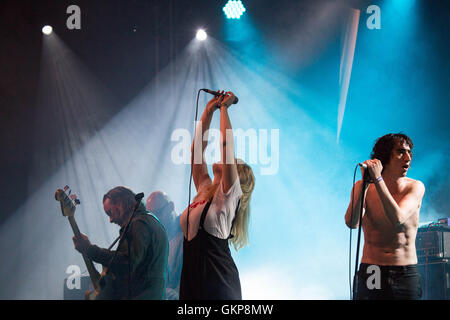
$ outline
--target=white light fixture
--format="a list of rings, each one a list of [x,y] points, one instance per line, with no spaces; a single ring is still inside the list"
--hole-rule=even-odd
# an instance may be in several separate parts
[[[197,40],[202,41],[206,40],[207,36],[207,34],[203,29],[199,29],[196,34],[196,36]]]
[[[51,34],[53,30],[51,26],[47,25],[42,28],[42,32],[46,35],[50,35]]]

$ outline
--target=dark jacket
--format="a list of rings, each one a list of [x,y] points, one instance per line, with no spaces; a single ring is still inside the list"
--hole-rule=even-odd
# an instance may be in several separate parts
[[[167,235],[163,226],[156,217],[152,214],[147,213],[144,209],[140,208],[135,214],[129,226],[125,236],[120,241],[116,251],[104,249],[94,245],[90,246],[87,252],[87,256],[94,261],[100,263],[105,267],[109,265],[111,259],[113,259],[104,281],[106,287],[98,298],[101,299],[145,299],[160,300],[165,299],[165,292],[167,277],[167,264],[169,247]],[[121,227],[120,234],[125,231]]]

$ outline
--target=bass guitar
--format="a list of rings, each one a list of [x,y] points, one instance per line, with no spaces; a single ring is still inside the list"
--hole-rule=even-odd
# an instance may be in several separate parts
[[[76,206],[80,204],[80,201],[75,194],[71,194],[70,186],[66,186],[62,189],[56,190],[55,195],[55,200],[60,202],[62,214],[68,218],[71,227],[75,236],[81,238],[81,233],[76,222],[74,217],[76,209]],[[106,274],[106,268],[103,269],[101,274],[97,271],[93,263],[89,258],[84,255],[82,255],[84,261],[88,271],[94,290],[86,292],[85,297],[88,300],[95,300],[100,293],[102,289],[101,283],[101,277]],[[67,193],[68,189],[70,191]]]

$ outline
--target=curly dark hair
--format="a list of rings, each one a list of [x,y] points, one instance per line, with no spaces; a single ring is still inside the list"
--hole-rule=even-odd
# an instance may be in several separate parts
[[[371,155],[371,159],[377,159],[381,161],[383,167],[389,163],[391,155],[397,141],[400,141],[401,143],[406,142],[409,146],[412,151],[413,147],[413,144],[411,139],[406,135],[402,133],[397,133],[395,134],[391,133],[383,136],[377,139],[373,148]]]

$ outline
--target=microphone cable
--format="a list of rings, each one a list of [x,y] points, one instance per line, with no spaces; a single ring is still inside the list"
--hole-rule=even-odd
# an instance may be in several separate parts
[[[186,239],[189,240],[189,217],[190,211],[191,193],[191,189],[193,174],[193,168],[195,156],[195,147],[196,133],[196,129],[198,114],[198,108],[199,96],[202,89],[199,89],[197,94],[196,103],[196,107],[194,125],[194,134],[192,150],[191,161],[191,166],[189,184],[188,196],[188,200],[186,228]]]
[[[350,228],[349,245],[349,280],[349,284],[350,300],[352,300],[352,292],[353,294],[352,286],[351,267],[352,239],[352,228]],[[354,197],[355,181],[357,169],[359,165],[360,164],[357,164],[354,170],[353,181],[352,194],[351,198],[352,208],[350,219],[350,224],[353,219],[354,205]]]

